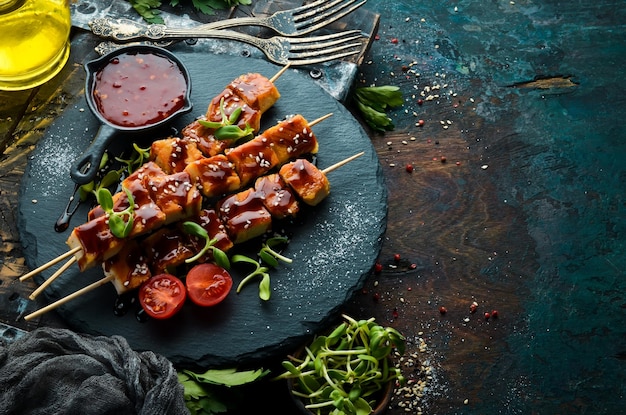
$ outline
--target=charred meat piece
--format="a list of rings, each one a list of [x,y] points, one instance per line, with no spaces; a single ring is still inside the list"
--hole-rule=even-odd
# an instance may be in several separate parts
[[[231,142],[224,140],[219,140],[215,138],[213,134],[214,130],[205,126],[201,125],[199,121],[196,120],[182,129],[181,133],[184,140],[195,143],[197,147],[207,158],[222,153],[231,146]]]
[[[228,235],[226,228],[215,210],[211,209],[203,209],[197,216],[188,219],[198,224],[207,231],[210,240],[216,240],[213,246],[225,252],[231,249],[234,245]],[[198,252],[205,246],[205,240],[200,240],[194,236],[190,236],[190,241],[193,246],[194,252]],[[205,261],[209,259],[211,258],[205,258]]]
[[[222,92],[212,99],[207,111],[206,118],[208,121],[219,122],[223,121],[223,115],[227,118],[238,108],[242,110],[237,123],[238,126],[243,129],[248,125],[256,131],[259,131],[262,111],[248,104],[244,98],[240,96],[230,88],[226,88]]]
[[[187,172],[181,172],[168,175],[155,176],[146,178],[145,186],[148,190],[150,197],[166,216],[165,224],[176,222],[196,214],[200,211],[202,204],[202,196]]]
[[[152,273],[156,275],[163,273],[173,273],[176,267],[184,263],[185,260],[195,255],[189,243],[188,236],[179,229],[162,228],[150,235],[144,240],[143,245],[151,267]]]
[[[228,88],[235,92],[239,97],[243,98],[246,103],[252,108],[259,110],[261,112],[267,111],[280,97],[280,93],[269,79],[257,73],[249,73],[240,76],[228,85]]]
[[[241,182],[241,187],[251,183],[251,181],[268,173],[271,169],[279,164],[279,160],[275,153],[262,136],[256,138],[227,151],[226,156],[233,164]]]
[[[80,250],[75,254],[80,270],[83,271],[112,257],[121,251],[126,241],[118,238],[112,234],[108,224],[108,220],[107,216],[103,215],[74,228],[67,240],[67,245],[72,249],[80,246]]]

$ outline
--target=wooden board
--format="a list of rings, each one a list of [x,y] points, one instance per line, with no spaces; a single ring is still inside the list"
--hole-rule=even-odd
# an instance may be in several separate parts
[[[268,127],[289,114],[300,113],[310,120],[331,112],[334,116],[313,128],[320,142],[318,165],[323,168],[361,151],[366,155],[329,175],[332,195],[298,224],[285,254],[293,259],[293,264],[281,266],[271,273],[272,297],[267,303],[259,300],[256,286],[250,285],[239,294],[232,292],[222,304],[213,309],[199,309],[188,304],[179,315],[168,321],[138,322],[133,311],[119,318],[112,313],[116,295],[112,286],[102,287],[57,309],[60,316],[75,330],[92,334],[123,335],[137,350],[153,350],[181,365],[219,366],[257,362],[292,350],[308,337],[325,326],[352,294],[361,287],[379,252],[386,224],[387,194],[376,154],[367,135],[344,107],[299,72],[289,70],[275,83],[283,95],[275,107],[265,114],[263,125]],[[67,233],[55,233],[53,226],[75,188],[68,174],[69,166],[89,144],[99,126],[83,99],[73,105],[50,127],[34,152],[23,181],[19,205],[19,229],[28,265],[33,268],[66,251]],[[173,123],[178,130],[204,112],[211,98],[220,92],[228,82],[243,72],[259,72],[269,77],[281,69],[264,61],[240,57],[180,53],[180,57],[191,73],[194,110]],[[103,277],[99,268],[81,274],[75,266],[67,271],[44,292],[48,300],[53,301]],[[73,227],[85,219],[87,205],[74,218]],[[233,270],[235,285],[248,269]],[[55,271],[56,267],[38,277],[39,284]],[[120,150],[129,144],[121,141],[114,144]]]

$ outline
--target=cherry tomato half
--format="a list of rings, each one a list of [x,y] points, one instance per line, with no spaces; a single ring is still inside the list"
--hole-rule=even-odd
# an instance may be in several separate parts
[[[221,302],[228,294],[233,284],[233,280],[227,270],[217,265],[210,263],[205,263],[194,266],[189,272],[186,277],[186,284],[189,297],[195,304],[202,306],[212,306]]]
[[[167,274],[159,274],[151,278],[142,285],[139,290],[139,300],[141,305],[147,314],[152,317],[158,319],[165,319],[169,318],[178,312],[182,307],[186,298],[186,290],[182,281],[173,275]]]

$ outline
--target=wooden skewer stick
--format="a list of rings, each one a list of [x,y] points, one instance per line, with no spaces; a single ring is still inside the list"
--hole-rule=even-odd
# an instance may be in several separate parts
[[[309,127],[311,127],[325,120],[333,115],[333,113],[329,113],[316,119],[308,123],[309,125]]]
[[[278,72],[271,78],[269,80],[273,85],[277,79],[289,68],[290,64],[287,64]]]
[[[57,263],[66,258],[80,251],[82,249],[79,247],[75,247],[75,248],[57,257],[35,269],[24,275],[19,278],[20,281],[24,281],[29,278],[35,275]]]
[[[344,165],[361,156],[365,153],[364,152],[360,152],[343,160],[336,163],[322,170],[322,173],[326,174]]]
[[[30,300],[33,300],[44,290],[57,278],[64,272],[73,264],[77,261],[76,257],[72,256],[62,267],[53,274],[43,283],[34,291],[33,291],[29,297]]]
[[[99,280],[81,289],[46,306],[24,317],[25,320],[28,321],[60,306],[71,300],[89,292],[99,287],[108,283],[114,279],[114,275],[110,275]]]

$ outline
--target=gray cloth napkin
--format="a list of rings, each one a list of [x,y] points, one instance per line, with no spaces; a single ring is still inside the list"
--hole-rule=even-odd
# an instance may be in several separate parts
[[[0,414],[70,414],[93,415],[117,414],[173,415],[190,414],[184,402],[182,385],[178,382],[176,370],[167,359],[152,352],[137,352],[131,349],[126,340],[120,336],[100,337],[81,335],[66,329],[41,328],[27,334],[11,344],[0,347]]]

